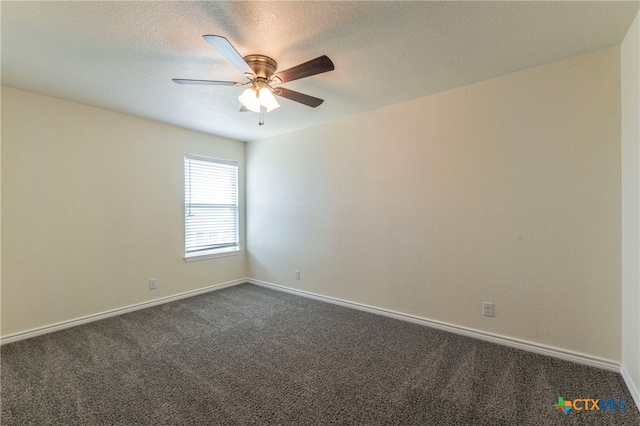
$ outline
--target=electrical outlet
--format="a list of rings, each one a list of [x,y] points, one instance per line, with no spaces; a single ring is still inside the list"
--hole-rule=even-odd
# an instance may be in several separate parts
[[[295,280],[300,280],[300,270],[294,270],[294,274]]]
[[[485,302],[484,301],[482,305],[483,311],[482,309],[483,316],[493,317],[494,315],[494,307],[493,303]]]
[[[158,280],[157,278],[153,278],[149,280],[149,290],[153,290],[157,289],[158,285]]]

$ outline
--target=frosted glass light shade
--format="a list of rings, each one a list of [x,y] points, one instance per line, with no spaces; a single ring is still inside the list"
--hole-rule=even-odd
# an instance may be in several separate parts
[[[258,93],[252,88],[248,88],[237,98],[243,106],[249,110],[253,112],[260,113],[261,103],[258,97]]]
[[[267,113],[277,108],[280,107],[274,96],[269,88],[264,87],[259,90],[259,96],[261,105],[267,109]]]

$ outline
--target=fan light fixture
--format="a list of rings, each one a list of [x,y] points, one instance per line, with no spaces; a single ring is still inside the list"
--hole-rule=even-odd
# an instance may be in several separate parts
[[[243,82],[208,80],[178,79],[173,79],[174,83],[185,84],[235,86],[250,86],[238,98],[242,105],[241,112],[250,111],[260,114],[259,125],[264,125],[263,114],[280,107],[274,96],[283,97],[310,107],[315,108],[324,103],[322,99],[281,87],[272,87],[272,86],[334,70],[334,63],[325,55],[321,56],[283,71],[276,73],[277,63],[273,58],[259,54],[253,54],[242,57],[225,37],[217,35],[204,35],[203,38],[239,70],[243,72],[248,81]]]
[[[270,88],[266,87],[263,87],[259,89],[255,86],[247,89],[238,97],[241,104],[250,111],[260,113],[263,106],[266,110],[268,112],[280,107],[273,94]]]

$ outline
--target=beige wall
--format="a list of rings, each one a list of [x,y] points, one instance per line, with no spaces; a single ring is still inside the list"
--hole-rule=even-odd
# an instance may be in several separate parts
[[[245,144],[168,125],[2,87],[2,336],[248,276],[264,281],[619,361],[621,357],[621,282],[620,53],[613,49],[543,66],[248,145],[248,270],[243,255],[190,263],[183,262],[182,157],[185,152],[239,160],[243,177]],[[481,301],[495,302],[496,318],[480,316]],[[161,289],[151,292],[146,281],[159,277]],[[301,269],[301,281],[294,281],[293,269]]]
[[[245,277],[246,254],[188,263],[184,263],[183,158],[185,152],[235,160],[240,164],[241,186],[243,190],[245,143],[186,130],[156,122],[2,87],[2,336],[10,334]],[[147,285],[150,278],[159,278],[159,289],[150,292]],[[240,232],[244,239],[244,225]]]
[[[622,362],[635,386],[636,392],[640,389],[640,104],[640,14],[635,19],[621,47],[622,107]]]
[[[616,48],[531,69],[304,130],[250,143],[247,152],[248,275],[252,278],[333,297],[619,361],[621,356],[620,255],[621,224],[620,115],[620,54]],[[481,317],[481,302],[495,302],[495,318]],[[301,269],[301,281],[294,280],[294,269]]]

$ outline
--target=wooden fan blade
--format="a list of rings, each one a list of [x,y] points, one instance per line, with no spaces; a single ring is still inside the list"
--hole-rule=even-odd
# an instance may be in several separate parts
[[[319,57],[285,70],[276,74],[276,77],[280,79],[281,82],[287,82],[330,71],[335,69],[332,61],[325,55]]]
[[[237,68],[244,73],[248,73],[253,74],[254,72],[244,60],[243,58],[225,37],[214,35],[204,35],[203,38],[216,49],[231,63]]]
[[[244,84],[239,82],[223,81],[202,80],[184,79],[171,79],[176,83],[181,84],[204,85],[234,85],[241,86]]]
[[[275,89],[275,94],[282,97],[295,101],[314,108],[322,104],[325,100],[308,95],[298,92],[284,88],[279,87]]]

